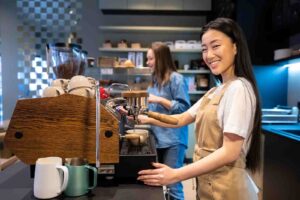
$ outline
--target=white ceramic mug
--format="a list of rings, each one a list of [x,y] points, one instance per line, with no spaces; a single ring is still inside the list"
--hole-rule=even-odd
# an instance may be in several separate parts
[[[51,86],[58,87],[60,87],[64,89],[67,89],[67,86],[70,80],[68,79],[56,79],[52,81]]]
[[[68,181],[69,175],[67,167],[63,166],[62,163],[62,158],[58,157],[46,157],[44,158],[39,158],[36,162],[35,170],[34,183],[34,196],[37,198],[42,199],[46,199],[53,198],[61,194],[66,188]]]
[[[77,95],[87,97],[94,97],[95,95],[95,90],[90,88],[76,88],[74,89],[70,91],[69,90],[69,94]]]
[[[94,87],[96,86],[96,82],[97,82],[95,78],[91,77],[87,77],[87,78],[91,84],[93,88]]]
[[[184,64],[184,68],[185,72],[187,69],[188,71],[190,67],[189,64]]]
[[[48,87],[46,87],[43,91],[43,92],[42,96],[45,97],[55,97],[61,95],[65,93],[64,89],[62,87],[50,86]]]
[[[77,75],[77,76],[72,77],[69,83],[68,84],[67,88],[69,92],[74,89],[77,88],[82,88],[86,87],[87,88],[91,88],[92,86],[92,85],[87,77],[81,75]]]

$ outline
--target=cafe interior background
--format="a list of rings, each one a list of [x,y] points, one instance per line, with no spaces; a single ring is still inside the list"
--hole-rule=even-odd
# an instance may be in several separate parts
[[[36,98],[40,97],[44,88],[48,86],[50,80],[54,77],[52,73],[48,73],[46,61],[46,44],[56,42],[70,42],[79,43],[88,52],[88,56],[95,58],[95,68],[97,68],[97,58],[106,53],[100,50],[104,41],[109,39],[115,43],[123,38],[131,42],[149,43],[157,40],[161,41],[191,38],[199,41],[198,32],[184,32],[180,33],[168,32],[158,32],[142,33],[129,31],[109,32],[104,27],[117,26],[147,26],[170,27],[200,27],[210,20],[219,16],[230,17],[236,20],[242,27],[246,35],[251,53],[253,65],[262,101],[262,108],[272,108],[278,105],[285,106],[299,106],[300,98],[300,25],[300,0],[206,0],[201,2],[205,5],[211,2],[211,8],[193,9],[191,5],[189,11],[180,10],[170,7],[159,9],[155,7],[147,8],[147,1],[131,1],[143,4],[133,9],[125,7],[126,0],[6,0],[0,0],[0,112],[1,126],[5,128],[7,122],[11,117],[18,99],[23,98]],[[294,53],[285,58],[274,61],[274,50],[286,48],[292,49]],[[170,0],[170,5],[176,5],[183,0]],[[192,5],[199,5],[200,0],[189,0]],[[184,55],[174,55],[179,59],[186,59]],[[190,143],[194,132],[190,132]],[[192,151],[189,147],[189,158]],[[184,63],[178,67],[182,68]]]

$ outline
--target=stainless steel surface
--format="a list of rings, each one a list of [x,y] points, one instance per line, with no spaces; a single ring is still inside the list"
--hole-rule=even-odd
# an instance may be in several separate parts
[[[283,123],[284,124],[298,123],[298,115],[299,111],[297,107],[287,107],[277,106],[277,107],[270,109],[262,109],[262,123],[266,123],[279,124]]]
[[[100,102],[100,93],[99,89],[100,89],[99,85],[99,81],[97,81],[95,89],[96,89],[96,121],[96,166],[98,170],[98,174],[100,171],[99,172],[100,168],[100,127],[101,129],[100,124],[101,114],[100,107],[101,109]]]

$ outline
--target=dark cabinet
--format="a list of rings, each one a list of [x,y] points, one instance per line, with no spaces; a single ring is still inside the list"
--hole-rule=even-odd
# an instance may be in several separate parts
[[[269,132],[265,132],[264,164],[263,181],[263,200],[272,200],[274,199],[283,200],[287,199],[292,200],[298,200],[300,196],[300,158],[299,154],[300,150],[300,142],[274,133]]]
[[[300,0],[294,0],[239,0],[237,4],[237,20],[242,27],[247,38],[252,60],[253,64],[258,65],[268,65],[274,61],[274,50],[284,48],[290,48],[290,38],[300,33]]]

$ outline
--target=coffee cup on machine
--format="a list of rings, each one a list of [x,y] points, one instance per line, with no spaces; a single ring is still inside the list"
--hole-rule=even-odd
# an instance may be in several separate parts
[[[64,89],[65,91],[67,88],[67,86],[70,80],[68,79],[56,79],[52,81],[51,86],[58,87],[60,87]]]
[[[97,183],[97,177],[98,173],[97,172],[97,168],[89,165],[88,164],[86,159],[80,158],[74,157],[76,158],[66,158],[65,161],[65,166],[68,168],[69,172],[69,180],[66,188],[64,192],[65,196],[70,196],[72,197],[85,195],[90,190],[96,187]],[[89,171],[92,171],[93,175],[93,185],[89,185]]]
[[[77,95],[87,97],[94,97],[95,95],[95,90],[90,88],[76,88],[74,89],[70,91],[69,90],[69,94]]]
[[[77,76],[72,77],[69,83],[68,84],[67,88],[69,92],[70,91],[78,88],[92,88],[92,85],[90,81],[87,77],[81,75],[77,75]]]
[[[130,143],[135,146],[141,145],[145,144],[149,136],[149,131],[144,129],[131,129],[126,131],[127,135],[126,133],[125,137],[128,141],[129,140]]]
[[[43,91],[43,92],[42,96],[45,97],[55,97],[61,95],[65,93],[64,89],[62,87],[52,86],[48,86],[50,87],[46,87]]]
[[[79,76],[74,76],[70,81],[67,88],[68,88],[68,92],[69,94],[78,95],[86,97],[93,97],[95,96],[95,92],[93,88],[93,85],[90,78],[84,76],[78,75]]]

